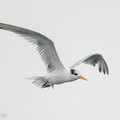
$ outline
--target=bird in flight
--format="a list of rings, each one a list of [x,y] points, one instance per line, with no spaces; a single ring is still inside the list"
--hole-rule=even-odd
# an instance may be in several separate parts
[[[109,74],[108,66],[107,65],[104,59],[101,54],[96,54],[90,55],[84,58],[73,65],[71,66],[69,70],[65,69],[65,68],[59,58],[54,45],[53,41],[50,40],[50,39],[43,35],[34,31],[19,27],[2,23],[0,23],[0,29],[7,30],[15,33],[18,34],[23,37],[30,42],[36,45],[37,46],[37,50],[39,53],[46,66],[48,74],[49,75],[43,76],[38,76],[31,78],[35,81],[32,82],[36,85],[41,87],[42,88],[50,87],[50,86],[54,87],[55,84],[59,84],[67,82],[76,81],[74,80],[80,79],[87,80],[87,79],[83,77],[79,71],[74,68],[78,67],[81,63],[84,63],[89,64],[95,66],[97,63],[99,71],[104,73],[105,74]]]

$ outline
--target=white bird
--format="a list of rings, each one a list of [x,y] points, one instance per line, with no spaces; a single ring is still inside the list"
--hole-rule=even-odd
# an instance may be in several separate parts
[[[25,39],[26,37],[28,41],[36,45],[37,45],[37,49],[43,60],[46,66],[47,70],[49,74],[45,76],[39,77],[39,76],[31,78],[35,80],[32,82],[36,85],[41,87],[44,88],[48,87],[53,86],[56,84],[60,84],[62,83],[74,81],[78,79],[88,80],[82,76],[80,72],[75,69],[76,67],[82,63],[84,63],[89,64],[95,66],[97,63],[100,73],[102,70],[105,75],[105,73],[109,74],[108,67],[105,61],[102,56],[103,55],[97,54],[90,55],[79,61],[72,66],[71,65],[70,70],[65,69],[65,68],[61,62],[59,58],[55,49],[54,43],[48,38],[45,36],[39,33],[23,28],[15,26],[2,23],[0,23],[0,29],[7,30],[18,34],[24,37]]]

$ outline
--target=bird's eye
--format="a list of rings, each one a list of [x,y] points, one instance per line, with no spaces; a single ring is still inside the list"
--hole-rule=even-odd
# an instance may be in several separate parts
[[[74,75],[78,75],[76,72]]]

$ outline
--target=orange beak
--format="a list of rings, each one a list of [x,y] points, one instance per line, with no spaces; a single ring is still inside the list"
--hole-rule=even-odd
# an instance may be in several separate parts
[[[85,80],[88,80],[82,76],[78,76],[78,78]]]

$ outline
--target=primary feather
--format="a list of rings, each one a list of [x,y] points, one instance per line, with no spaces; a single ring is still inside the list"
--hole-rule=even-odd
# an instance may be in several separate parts
[[[33,42],[32,43],[37,45],[37,49],[41,56],[43,60],[46,65],[47,69],[48,72],[52,72],[54,70],[60,69],[64,69],[64,67],[59,58],[55,49],[54,43],[48,38],[45,36],[39,33],[23,28],[11,25],[0,23],[0,29],[7,30],[18,34],[22,36],[28,40],[29,42]]]
[[[107,65],[105,61],[101,55],[99,54],[93,54],[95,55],[90,55],[79,61],[72,66],[71,65],[71,69],[72,69],[78,66],[82,63],[90,64],[91,65],[96,66],[94,65],[98,64],[98,68],[101,73],[102,70],[105,75],[105,73],[109,74],[108,66]]]

